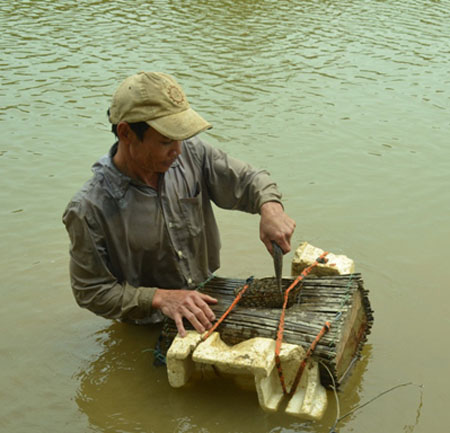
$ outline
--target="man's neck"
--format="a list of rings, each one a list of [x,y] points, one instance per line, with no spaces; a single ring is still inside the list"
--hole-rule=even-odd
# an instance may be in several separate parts
[[[117,151],[113,156],[112,160],[117,169],[127,176],[133,179],[138,180],[143,183],[154,188],[154,189],[158,189],[159,173],[155,172],[150,172],[142,170],[132,164],[127,156],[126,152],[119,142],[118,146]]]

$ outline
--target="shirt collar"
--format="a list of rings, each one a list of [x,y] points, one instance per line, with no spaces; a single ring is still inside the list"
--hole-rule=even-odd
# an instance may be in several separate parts
[[[117,141],[110,149],[108,153],[100,158],[92,167],[93,174],[102,174],[105,180],[105,187],[108,192],[117,199],[122,198],[125,194],[132,179],[119,171],[113,162],[113,157],[117,151],[118,145]]]

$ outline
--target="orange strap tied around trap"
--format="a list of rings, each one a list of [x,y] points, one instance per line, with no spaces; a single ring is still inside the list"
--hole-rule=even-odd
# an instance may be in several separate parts
[[[305,356],[298,369],[293,383],[290,391],[288,396],[292,396],[295,392],[299,383],[306,365],[308,360],[314,351],[318,343],[325,333],[330,329],[331,325],[330,321],[326,321],[320,332],[318,334],[315,339],[311,344]]]
[[[307,359],[314,350],[317,343],[326,331],[320,332],[312,344],[300,366],[290,392],[288,393],[285,382],[284,376],[281,365],[280,354],[283,337],[285,315],[290,291],[308,275],[312,270],[315,267],[320,263],[326,263],[327,259],[325,258],[328,252],[324,251],[311,265],[304,269],[300,275],[296,278],[286,290],[284,296],[284,300],[279,322],[275,351],[275,361],[282,389],[285,395],[291,395],[294,393],[302,374],[304,367],[303,362],[306,366]],[[314,347],[311,349],[314,344]]]
[[[202,336],[201,341],[205,341],[218,327],[228,315],[237,304],[240,300],[247,289],[248,289],[249,285],[253,279],[253,277],[252,277],[247,280],[247,283],[243,286],[242,290],[238,293],[236,297],[225,312],[213,326],[213,327]]]

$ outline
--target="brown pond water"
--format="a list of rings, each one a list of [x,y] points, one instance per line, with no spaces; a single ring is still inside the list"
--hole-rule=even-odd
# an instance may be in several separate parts
[[[395,385],[408,382],[424,385],[422,398],[418,387],[399,388],[344,419],[338,432],[445,432],[450,428],[449,389],[450,273],[448,263],[450,199],[450,1],[266,1],[17,1],[3,0],[0,4],[1,46],[0,71],[1,269],[0,430],[9,433],[34,432],[312,432],[327,433],[335,418],[333,395],[324,421],[312,424],[281,414],[266,414],[259,408],[255,393],[242,391],[226,381],[203,382],[181,390],[170,389],[165,370],[152,367],[152,352],[159,330],[129,326],[99,318],[75,306],[68,279],[68,239],[60,218],[67,201],[90,175],[90,166],[113,142],[105,114],[111,95],[121,78],[140,70],[160,70],[174,74],[183,85],[193,106],[216,127],[202,138],[238,157],[270,171],[284,193],[286,210],[298,223],[292,246],[306,240],[319,247],[353,257],[369,291],[376,320],[362,359],[339,397],[342,414]],[[258,217],[217,210],[223,241],[221,277],[271,276],[272,262],[258,238]],[[285,257],[285,268],[293,256]]]

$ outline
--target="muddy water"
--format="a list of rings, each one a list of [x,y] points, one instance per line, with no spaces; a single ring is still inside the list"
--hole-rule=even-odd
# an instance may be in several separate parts
[[[450,1],[163,1],[3,1],[0,5],[1,42],[0,75],[0,164],[1,176],[0,245],[2,342],[0,349],[0,427],[10,433],[36,431],[61,432],[327,432],[336,417],[332,394],[326,418],[320,423],[307,423],[279,413],[272,415],[261,412],[254,393],[241,391],[226,381],[206,382],[177,391],[168,386],[165,370],[152,368],[152,352],[159,330],[133,327],[98,318],[78,308],[73,301],[68,280],[68,240],[60,220],[65,203],[90,174],[90,165],[112,145],[105,114],[111,93],[122,78],[142,69],[172,72],[184,86],[194,107],[216,126],[203,137],[237,157],[270,170],[284,194],[286,211],[298,221],[293,246],[306,239],[314,245],[353,257],[370,291],[376,320],[363,357],[340,396],[341,414],[395,385],[408,382],[424,385],[422,399],[418,387],[410,386],[393,391],[341,421],[339,432],[435,432],[448,430],[449,374],[449,272],[447,262],[450,228],[449,138],[450,134]],[[272,262],[258,239],[258,217],[218,210],[223,240],[221,276],[266,276]]]

